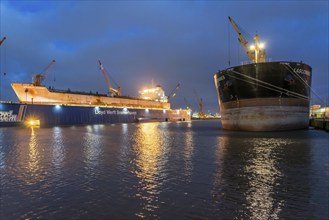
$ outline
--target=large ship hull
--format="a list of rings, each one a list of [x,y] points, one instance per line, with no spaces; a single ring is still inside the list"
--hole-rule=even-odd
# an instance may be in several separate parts
[[[309,122],[309,102],[312,68],[308,65],[303,63],[293,62],[268,62],[264,63],[256,63],[238,66],[220,71],[214,76],[218,97],[221,115],[221,119],[223,128],[229,130],[256,131],[272,131],[302,129],[308,128]]]
[[[92,124],[127,123],[142,121],[180,121],[191,120],[190,110],[176,110],[170,109],[170,103],[127,97],[111,97],[106,95],[81,92],[76,92],[56,90],[42,86],[36,86],[32,84],[13,83],[12,87],[21,103],[0,103],[0,126],[19,126],[31,123],[32,125],[49,126]]]

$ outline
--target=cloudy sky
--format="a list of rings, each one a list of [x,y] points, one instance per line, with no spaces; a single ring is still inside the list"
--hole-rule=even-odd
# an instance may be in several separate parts
[[[7,36],[6,40],[1,47],[1,95],[0,100],[17,100],[10,86],[12,82],[31,83],[32,75],[41,72],[53,59],[57,61],[49,71],[43,84],[60,89],[69,89],[79,91],[97,91],[102,94],[107,92],[106,82],[98,66],[99,58],[114,82],[121,86],[124,95],[138,96],[138,91],[154,82],[161,85],[168,95],[180,82],[180,89],[172,100],[172,108],[186,107],[186,102],[197,111],[197,100],[202,98],[204,102],[204,111],[218,112],[218,101],[213,79],[213,75],[220,69],[226,68],[230,65],[238,65],[248,59],[237,40],[237,35],[228,21],[228,16],[232,17],[244,31],[248,40],[257,33],[266,45],[268,58],[274,61],[302,61],[312,66],[313,70],[312,86],[314,91],[312,104],[319,103],[318,96],[328,101],[328,10],[328,1],[26,1],[8,1],[0,0],[0,37]]]

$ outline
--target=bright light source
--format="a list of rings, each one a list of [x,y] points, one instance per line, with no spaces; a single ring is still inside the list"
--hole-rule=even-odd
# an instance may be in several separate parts
[[[145,112],[148,113],[149,111],[149,109],[145,109]]]
[[[61,109],[61,106],[59,105],[55,105],[54,109],[55,107],[55,111],[56,109],[57,111]]]
[[[129,110],[127,108],[123,108],[123,111],[126,112]]]
[[[163,111],[164,115],[166,112],[165,108]]]
[[[98,105],[96,108],[95,106],[95,110],[99,110],[99,109]]]
[[[259,45],[260,49],[261,49],[265,48],[265,44],[264,43],[260,43]]]
[[[26,123],[27,126],[29,127],[40,126],[40,120],[36,119],[29,119]]]
[[[252,44],[250,47],[250,50],[254,50],[255,48],[254,44],[253,46]]]

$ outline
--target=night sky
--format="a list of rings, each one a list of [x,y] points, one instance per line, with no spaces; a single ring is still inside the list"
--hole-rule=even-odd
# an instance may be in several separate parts
[[[317,95],[312,94],[311,104],[321,103],[317,96],[328,101],[329,96],[328,87],[329,83],[328,74],[328,1],[58,1],[1,1],[0,37],[7,36],[6,40],[1,47],[1,100],[18,101],[10,86],[13,82],[31,83],[33,74],[40,73],[53,59],[57,61],[49,71],[43,85],[64,89],[76,91],[107,93],[107,86],[98,64],[98,58],[102,61],[103,65],[114,82],[121,86],[124,95],[138,96],[138,91],[150,85],[152,80],[155,85],[160,84],[168,94],[180,83],[180,89],[172,100],[172,108],[185,108],[188,102],[193,110],[198,110],[197,100],[203,98],[205,112],[217,112],[219,108],[213,77],[218,70],[237,65],[248,59],[237,39],[237,35],[227,18],[231,16],[242,29],[248,41],[252,44],[252,37],[257,33],[266,46],[267,57],[274,61],[303,61],[313,67],[312,88]]]

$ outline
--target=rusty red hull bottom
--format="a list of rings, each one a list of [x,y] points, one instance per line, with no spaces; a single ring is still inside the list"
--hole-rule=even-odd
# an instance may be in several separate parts
[[[276,131],[289,130],[306,129],[309,125],[309,109],[308,102],[303,101],[303,100],[287,98],[283,99],[273,98],[267,99],[255,99],[243,100],[226,103],[221,105],[221,119],[223,128],[228,130],[247,131]]]
[[[269,106],[267,107],[249,107],[236,109],[232,109],[221,111],[222,117],[221,119],[223,128],[229,130],[254,131],[274,131],[287,130],[304,129],[308,128],[309,123],[308,114],[308,108],[302,107],[276,107]]]

